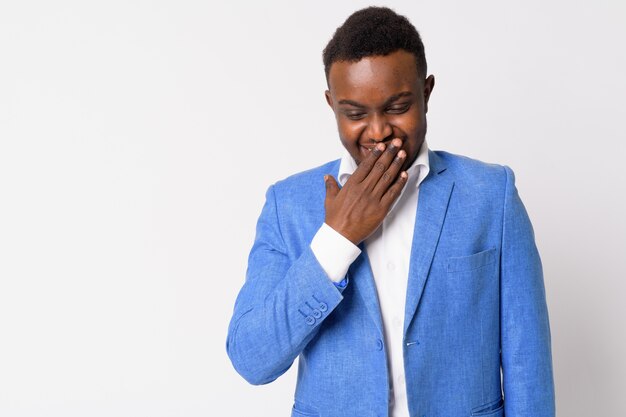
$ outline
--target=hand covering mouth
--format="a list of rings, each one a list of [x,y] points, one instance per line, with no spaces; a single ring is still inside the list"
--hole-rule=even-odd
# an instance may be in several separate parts
[[[390,143],[394,139],[390,140],[378,142],[368,145],[359,144],[359,146],[363,148],[368,151],[370,151],[374,149],[379,143],[383,143],[386,149],[388,147],[392,144]],[[401,139],[402,143],[398,149],[402,149],[404,145],[404,140]]]

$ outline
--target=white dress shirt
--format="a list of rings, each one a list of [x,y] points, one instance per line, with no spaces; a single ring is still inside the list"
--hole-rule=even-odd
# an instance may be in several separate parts
[[[414,162],[408,170],[408,180],[400,195],[378,229],[364,241],[376,285],[381,311],[389,374],[389,417],[409,417],[403,358],[403,331],[409,263],[418,201],[419,186],[429,172],[428,147],[425,140]],[[350,265],[360,254],[360,249],[346,238],[324,223],[313,238],[311,248],[318,261],[331,280],[338,283],[344,279]],[[342,187],[358,166],[346,150],[339,165],[338,180]]]

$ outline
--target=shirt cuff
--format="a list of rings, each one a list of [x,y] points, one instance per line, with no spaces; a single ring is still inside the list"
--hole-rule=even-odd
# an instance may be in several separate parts
[[[361,250],[349,240],[326,224],[325,222],[320,228],[313,238],[310,247],[322,268],[333,282],[337,284],[342,283],[347,273],[349,267],[360,254]]]

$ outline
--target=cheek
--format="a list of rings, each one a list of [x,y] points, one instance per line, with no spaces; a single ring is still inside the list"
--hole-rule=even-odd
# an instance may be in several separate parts
[[[360,135],[363,130],[363,127],[356,124],[350,123],[339,123],[338,128],[340,137],[345,146],[356,146],[359,140]]]
[[[403,131],[407,136],[418,139],[425,134],[426,127],[426,123],[425,119],[418,114],[411,117],[404,118],[402,121],[398,122],[397,127]]]

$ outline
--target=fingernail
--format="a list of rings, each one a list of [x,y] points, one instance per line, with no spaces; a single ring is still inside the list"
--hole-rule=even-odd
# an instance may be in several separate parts
[[[396,138],[392,140],[392,143],[394,147],[400,147],[402,145],[402,141],[400,139]]]
[[[376,149],[380,151],[383,151],[385,149],[385,145],[381,143],[380,143],[376,145]]]
[[[406,152],[404,150],[400,150],[397,155],[397,157],[401,159],[405,157],[406,156]]]

